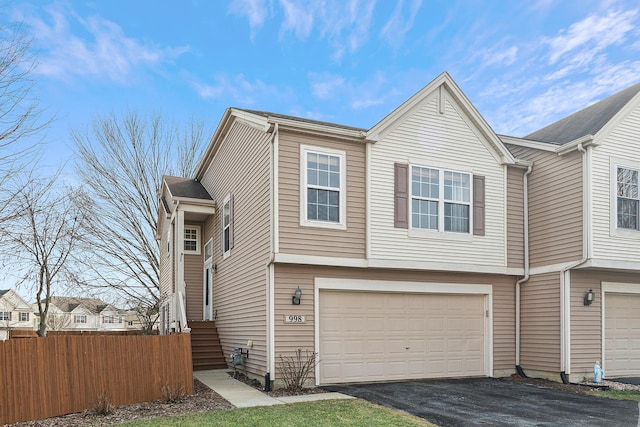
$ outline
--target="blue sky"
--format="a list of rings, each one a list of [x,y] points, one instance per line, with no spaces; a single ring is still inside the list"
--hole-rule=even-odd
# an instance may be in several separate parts
[[[56,1],[12,1],[0,8],[0,26],[21,20],[28,26],[39,63],[33,74],[37,94],[48,114],[57,116],[47,133],[41,161],[52,170],[66,162],[65,176],[73,181],[73,163],[69,131],[88,128],[95,116],[136,110],[145,113],[159,112],[178,123],[201,118],[212,133],[225,109],[231,106],[263,110],[367,128],[371,127],[442,72],[447,70],[496,132],[522,136],[640,80],[640,3],[633,1],[582,0],[578,1],[416,0],[379,1],[337,0],[308,1],[288,0],[172,1],[150,0]]]
[[[86,129],[96,115],[134,110],[159,113],[181,122],[200,117],[212,132],[227,106],[258,109],[369,128],[443,71],[448,71],[496,132],[521,136],[640,80],[640,3],[634,1],[572,1],[422,0],[373,1],[343,0],[303,1],[292,0],[170,1],[155,0],[55,1],[14,1],[3,8],[0,23],[22,21],[29,26],[40,63],[34,73],[40,101],[57,118],[48,131],[45,159],[53,165],[70,158],[69,129]]]

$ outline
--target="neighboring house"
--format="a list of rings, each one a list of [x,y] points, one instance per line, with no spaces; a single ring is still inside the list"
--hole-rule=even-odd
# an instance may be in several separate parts
[[[93,298],[61,297],[54,296],[50,299],[47,325],[50,330],[58,330],[71,331],[75,330],[96,331],[123,331],[128,329],[125,320],[125,316],[121,311],[99,299]]]
[[[9,288],[8,290],[0,290],[0,340],[4,340],[9,339],[9,330],[34,330],[35,325],[33,312],[30,305],[18,294]]]
[[[214,319],[225,356],[237,347],[250,352],[245,361],[247,372],[266,381],[281,381],[278,359],[301,349],[319,353],[315,384],[445,377],[507,376],[522,368],[529,375],[576,381],[592,375],[594,362],[601,360],[607,376],[640,376],[640,360],[637,355],[640,338],[640,232],[638,178],[640,170],[640,85],[636,85],[559,122],[523,138],[497,136],[447,73],[443,73],[369,130],[258,111],[227,109],[192,178],[164,177],[156,238],[161,241],[162,333],[189,330],[189,322]]]
[[[528,279],[521,286],[521,365],[534,375],[564,372],[572,380],[579,380],[593,368],[595,361],[600,360],[607,377],[640,376],[640,181],[640,84],[636,84],[595,104],[523,138],[501,137],[515,156],[533,161],[534,166],[529,177],[529,222],[530,270],[526,272]]]

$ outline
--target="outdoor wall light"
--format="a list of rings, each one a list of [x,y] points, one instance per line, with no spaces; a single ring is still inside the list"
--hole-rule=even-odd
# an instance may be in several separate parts
[[[586,306],[591,305],[594,299],[594,294],[591,288],[585,295],[584,298],[584,305]]]
[[[300,305],[301,298],[302,292],[300,288],[298,286],[294,293],[294,294],[292,297],[292,304],[295,305]]]

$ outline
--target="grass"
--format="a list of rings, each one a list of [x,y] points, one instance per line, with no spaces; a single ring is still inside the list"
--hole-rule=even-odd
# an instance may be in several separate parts
[[[130,427],[161,426],[300,426],[329,427],[339,426],[358,427],[387,427],[406,426],[426,427],[434,425],[414,416],[392,410],[357,398],[347,400],[329,400],[297,403],[264,407],[242,408],[227,410],[204,412],[174,417],[155,418],[150,420],[130,422],[122,425]]]
[[[613,399],[622,400],[627,400],[640,401],[640,391],[636,390],[613,390],[594,390],[593,394],[597,396],[602,397]]]

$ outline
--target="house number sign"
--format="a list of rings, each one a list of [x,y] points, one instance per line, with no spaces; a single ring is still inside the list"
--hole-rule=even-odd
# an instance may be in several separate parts
[[[301,315],[285,315],[285,323],[306,323],[306,320],[305,316]]]

